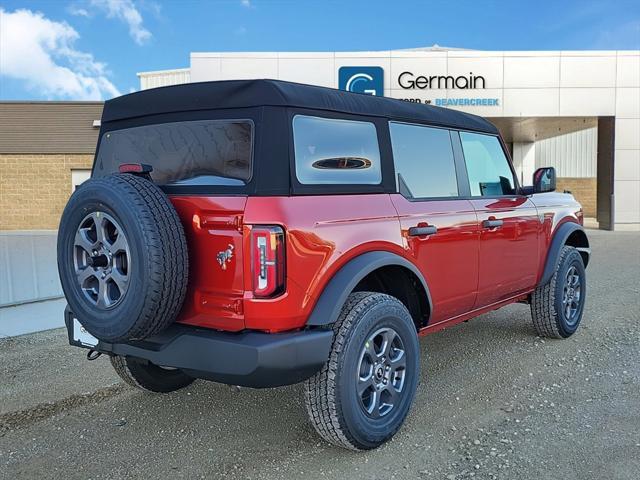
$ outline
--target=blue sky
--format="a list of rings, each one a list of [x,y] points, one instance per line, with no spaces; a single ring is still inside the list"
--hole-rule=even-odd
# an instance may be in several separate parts
[[[640,1],[539,0],[533,1],[331,1],[275,0],[162,1],[154,0],[76,0],[20,1],[0,0],[0,99],[88,99],[107,98],[139,88],[136,72],[189,66],[189,53],[193,51],[293,51],[384,50],[438,45],[488,50],[537,50],[640,49]]]

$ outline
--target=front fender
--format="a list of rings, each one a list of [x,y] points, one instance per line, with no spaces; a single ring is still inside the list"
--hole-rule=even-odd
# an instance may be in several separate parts
[[[567,222],[559,226],[553,236],[548,251],[544,269],[540,280],[538,286],[546,285],[551,279],[555,270],[561,250],[566,244],[569,237],[577,231],[581,231],[587,245],[575,247],[582,253],[585,253],[588,260],[590,253],[590,249],[584,228],[579,224],[572,222]],[[585,260],[585,267],[589,263]]]
[[[348,296],[362,279],[372,272],[379,268],[387,266],[399,266],[409,269],[421,282],[426,292],[429,308],[432,309],[431,296],[426,281],[416,266],[404,258],[394,253],[383,251],[374,251],[362,254],[348,261],[328,282],[307,321],[307,325],[319,326],[332,324],[336,321]]]

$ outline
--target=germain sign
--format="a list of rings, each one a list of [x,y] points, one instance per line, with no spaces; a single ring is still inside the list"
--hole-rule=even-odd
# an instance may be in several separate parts
[[[483,75],[475,75],[472,71],[467,75],[454,76],[450,75],[417,75],[410,71],[405,71],[399,74],[397,81],[400,88],[404,90],[471,90],[486,89],[486,81]],[[339,70],[339,89],[378,96],[384,96],[384,76],[383,69],[378,66],[341,66]],[[499,98],[468,98],[464,96],[457,98],[453,95],[448,95],[444,98],[427,99],[417,98],[403,98],[403,100],[415,103],[433,104],[444,107],[494,107],[499,106]]]
[[[451,76],[453,75],[416,75],[412,72],[408,71],[404,71],[398,77],[398,84],[401,89],[408,90],[429,90],[433,89],[442,90],[469,90],[486,89],[486,79],[481,75],[475,75],[472,71],[467,75]],[[447,107],[495,107],[499,106],[499,98],[469,98],[465,95],[456,99],[455,94],[447,94],[446,98],[425,99],[417,98],[405,98],[405,100],[415,103],[435,104],[436,106]]]
[[[404,71],[398,77],[398,83],[401,88],[406,89],[472,89],[485,88],[485,78],[480,75],[475,75],[471,71],[467,77],[462,75],[456,77],[449,75],[434,75],[428,76],[420,75],[416,76],[412,72]]]

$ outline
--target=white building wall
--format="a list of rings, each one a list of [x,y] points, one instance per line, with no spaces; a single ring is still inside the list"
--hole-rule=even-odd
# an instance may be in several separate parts
[[[521,185],[530,185],[532,177],[536,167],[537,147],[537,142],[514,142],[512,158],[517,175]]]
[[[617,229],[640,229],[640,59],[639,52],[619,52],[617,57],[616,72],[616,85],[615,162],[614,181],[615,203],[615,221]]]

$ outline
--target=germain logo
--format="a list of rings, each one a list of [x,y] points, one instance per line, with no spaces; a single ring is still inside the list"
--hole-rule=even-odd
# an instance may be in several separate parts
[[[422,75],[416,76],[411,72],[405,71],[398,76],[398,84],[403,89],[485,89],[485,78],[480,75],[475,75],[471,71],[467,77],[462,75],[456,77],[449,75],[436,75],[426,76]]]
[[[384,96],[384,73],[382,68],[378,66],[344,66],[339,68],[339,89],[359,93],[367,94],[377,96]]]

